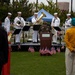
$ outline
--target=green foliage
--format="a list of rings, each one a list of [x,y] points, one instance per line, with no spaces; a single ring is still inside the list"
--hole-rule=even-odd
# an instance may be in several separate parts
[[[38,6],[39,10],[43,8],[44,9],[49,12],[49,13],[53,15],[56,11],[57,12],[59,17],[61,21],[61,25],[60,23],[61,27],[65,21],[66,17],[67,19],[66,15],[68,12],[69,11],[61,10],[57,7],[56,8],[56,3],[55,3],[51,0],[47,0],[48,5],[46,5],[43,3],[42,3],[39,5]],[[71,12],[72,17],[75,17],[75,13],[73,12]]]
[[[14,15],[13,18],[16,16],[17,16],[17,12],[20,11],[22,12],[22,15],[24,18],[25,19],[32,15],[32,8],[33,6],[31,2],[30,4],[28,0],[23,0],[19,2],[14,2],[13,5],[13,11],[12,11]]]
[[[8,11],[7,8],[8,10],[7,5],[6,3],[3,7],[0,3],[0,20],[2,20],[3,21],[7,14]]]
[[[28,0],[21,0],[20,2],[16,1],[13,1],[13,4],[9,4],[9,7],[7,3],[6,5],[6,3],[2,5],[2,3],[0,3],[0,20],[4,21],[5,17],[6,17],[8,12],[11,12],[12,14],[12,19],[10,20],[14,21],[12,20],[17,16],[17,12],[20,11],[22,12],[22,15],[24,18],[25,19],[31,16],[32,14],[33,4],[31,2],[30,4]]]
[[[68,12],[69,11],[62,10],[62,11],[58,9],[60,8],[56,7],[56,3],[55,3],[51,0],[47,0],[48,5],[45,5],[45,4],[41,2],[41,3],[37,5],[37,3],[35,4],[29,3],[29,0],[20,0],[20,2],[13,0],[13,2],[14,3],[10,4],[9,3],[9,0],[8,1],[8,2],[4,3],[3,1],[1,2],[0,3],[0,20],[4,21],[4,19],[7,15],[8,12],[11,12],[12,14],[11,22],[12,20],[12,23],[14,19],[17,15],[17,12],[20,11],[22,12],[22,15],[24,19],[28,18],[28,17],[32,16],[35,9],[36,8],[37,8],[36,11],[38,11],[43,8],[44,9],[49,12],[49,13],[53,15],[55,13],[53,12],[58,12],[58,15],[61,20],[61,27],[62,25],[65,21],[66,17],[66,15]],[[75,14],[72,10],[71,15],[72,13],[72,17],[75,17]]]
[[[61,12],[60,10],[59,16],[61,23],[60,25],[62,26],[63,24],[63,22],[64,24],[67,17],[66,15],[68,12],[69,11],[62,10]]]
[[[2,5],[5,4],[9,5],[10,0],[0,0],[0,4]]]
[[[42,8],[49,12],[49,13],[53,14],[55,12],[59,12],[61,11],[57,8],[56,7],[56,3],[55,3],[51,0],[47,0],[48,5],[46,5],[43,3],[41,3],[38,7],[39,9],[43,9]]]

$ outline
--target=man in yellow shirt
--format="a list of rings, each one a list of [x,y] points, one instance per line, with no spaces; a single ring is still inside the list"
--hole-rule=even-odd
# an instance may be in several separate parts
[[[66,44],[65,58],[66,70],[66,75],[75,75],[75,18],[72,18],[71,25],[72,23],[72,27],[66,30],[66,31],[65,35],[64,40]]]

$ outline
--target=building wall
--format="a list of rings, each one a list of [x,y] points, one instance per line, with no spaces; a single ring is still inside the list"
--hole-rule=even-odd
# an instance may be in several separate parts
[[[69,10],[69,2],[58,2],[57,4],[59,9],[62,10]]]

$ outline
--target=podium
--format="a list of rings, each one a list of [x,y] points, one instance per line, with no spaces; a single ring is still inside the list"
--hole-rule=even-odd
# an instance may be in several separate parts
[[[13,35],[15,35],[19,34],[21,30],[22,29],[15,29],[13,33]],[[14,44],[15,42],[15,36],[14,37]]]
[[[24,32],[29,30],[30,26],[24,26],[22,30],[23,32],[23,44],[25,40],[24,37],[25,39],[24,35]]]
[[[44,26],[41,26],[40,30],[39,34],[40,32],[40,45],[41,49],[45,49],[46,48],[50,49],[51,48],[52,40],[52,34],[50,30],[50,27],[46,25],[42,25]]]

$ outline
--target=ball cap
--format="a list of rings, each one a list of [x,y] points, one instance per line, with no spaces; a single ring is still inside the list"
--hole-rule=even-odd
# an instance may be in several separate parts
[[[71,16],[71,14],[67,14],[67,16]]]
[[[9,11],[8,14],[8,15],[12,15]]]
[[[54,13],[54,15],[57,15],[59,13]]]
[[[75,18],[72,18],[71,22],[72,26],[75,26]]]
[[[19,11],[19,12],[16,13],[21,14],[23,13]]]

